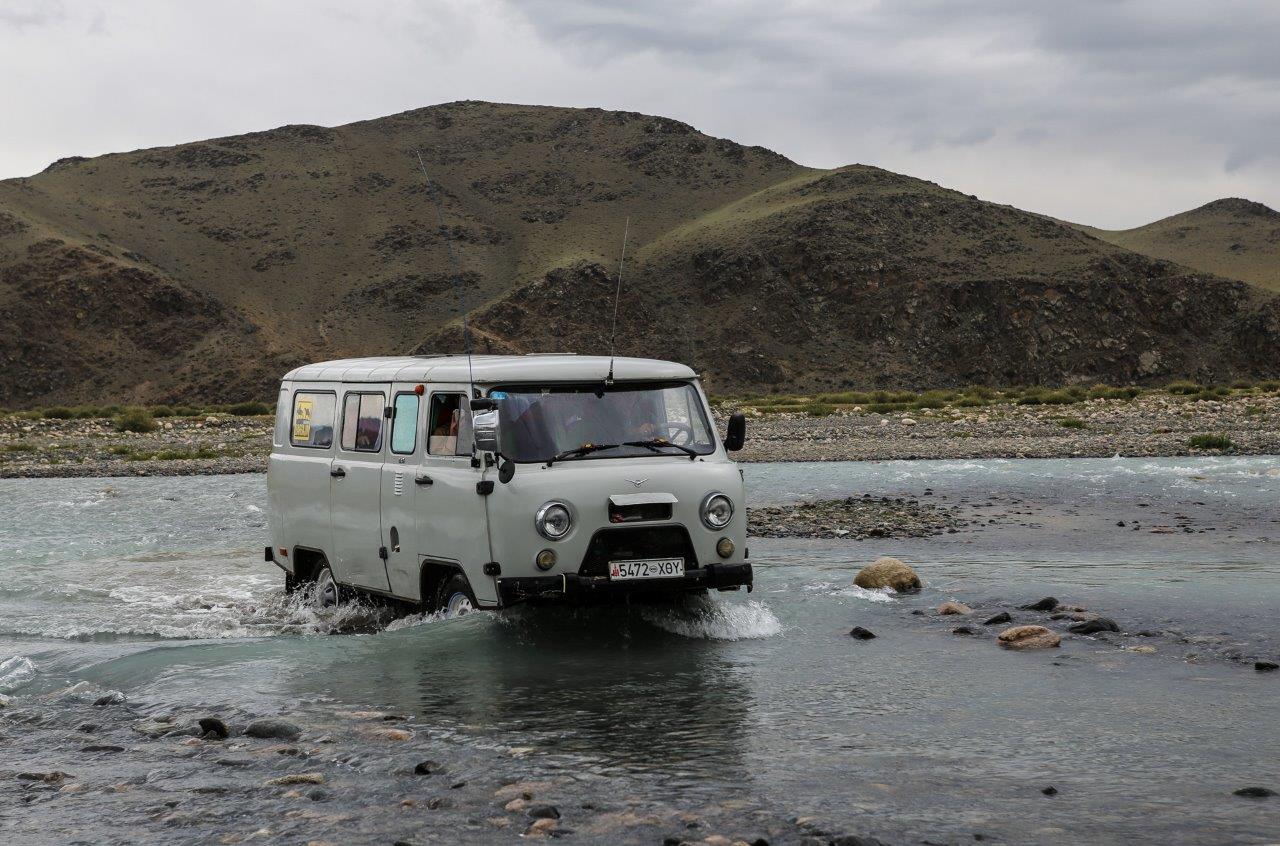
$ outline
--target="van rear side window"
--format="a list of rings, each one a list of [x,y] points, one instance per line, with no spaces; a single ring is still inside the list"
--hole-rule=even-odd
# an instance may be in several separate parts
[[[348,451],[380,452],[382,443],[382,426],[384,417],[385,397],[382,393],[347,393],[344,399],[344,411],[341,448]]]
[[[416,448],[417,425],[419,408],[419,396],[414,393],[400,393],[395,396],[394,403],[395,409],[392,421],[391,449],[394,454],[412,454]]]
[[[297,392],[294,397],[290,435],[290,442],[293,446],[326,449],[333,444],[333,429],[336,406],[336,397],[333,393]]]

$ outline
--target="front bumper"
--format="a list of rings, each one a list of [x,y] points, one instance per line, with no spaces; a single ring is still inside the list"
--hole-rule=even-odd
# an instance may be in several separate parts
[[[689,571],[681,578],[613,581],[606,576],[583,576],[576,574],[524,577],[502,577],[497,579],[497,589],[501,605],[505,606],[530,600],[581,603],[606,601],[637,596],[654,596],[669,595],[705,589],[727,590],[745,586],[750,593],[753,585],[752,565],[748,563],[713,563]]]

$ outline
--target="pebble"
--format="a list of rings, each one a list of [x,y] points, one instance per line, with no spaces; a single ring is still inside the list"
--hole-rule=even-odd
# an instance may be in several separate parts
[[[1033,603],[1027,605],[1021,606],[1023,610],[1042,611],[1053,611],[1058,605],[1058,600],[1050,596],[1041,599]]]
[[[952,634],[957,635],[973,635],[977,633],[969,626],[959,626],[952,630]]]
[[[869,630],[860,626],[855,626],[850,630],[849,635],[854,638],[860,640],[867,640],[874,639],[878,636]]]
[[[264,784],[270,786],[281,786],[307,784],[318,785],[325,783],[325,776],[321,773],[314,772],[310,773],[298,773],[290,774],[266,780]]]
[[[302,728],[288,721],[275,719],[253,721],[245,730],[245,735],[262,739],[278,738],[291,740],[296,738],[302,734]]]
[[[527,811],[528,817],[539,818],[554,819],[558,820],[561,816],[558,810],[555,806],[548,804],[530,806]]]
[[[937,606],[936,613],[940,615],[967,615],[972,613],[972,609],[962,603],[954,601],[946,601]]]
[[[1269,788],[1253,786],[1241,788],[1233,791],[1233,795],[1249,798],[1269,798],[1278,794]]]
[[[1048,786],[1041,789],[1041,793],[1047,796],[1052,796],[1057,795],[1058,791],[1054,786]]]
[[[1280,664],[1271,661],[1259,660],[1254,663],[1254,669],[1258,672],[1270,672],[1280,669]]]
[[[1007,612],[1000,612],[984,621],[983,624],[988,626],[993,625],[1011,623],[1012,621],[1012,616]]]

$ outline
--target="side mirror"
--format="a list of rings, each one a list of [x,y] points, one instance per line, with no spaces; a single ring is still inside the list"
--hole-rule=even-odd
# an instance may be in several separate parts
[[[746,420],[745,415],[739,412],[731,415],[729,419],[724,443],[726,451],[737,451],[743,448],[746,435]]]
[[[472,417],[473,443],[477,451],[495,453],[499,451],[499,413],[495,410],[476,411]]]

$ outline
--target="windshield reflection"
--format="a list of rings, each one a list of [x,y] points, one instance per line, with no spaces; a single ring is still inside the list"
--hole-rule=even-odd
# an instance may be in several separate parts
[[[545,461],[559,457],[613,457],[656,454],[668,443],[702,454],[712,453],[715,447],[700,394],[691,383],[673,383],[616,385],[516,386],[493,390],[490,395],[498,401],[503,456],[517,462]],[[674,456],[686,450],[669,449]]]

